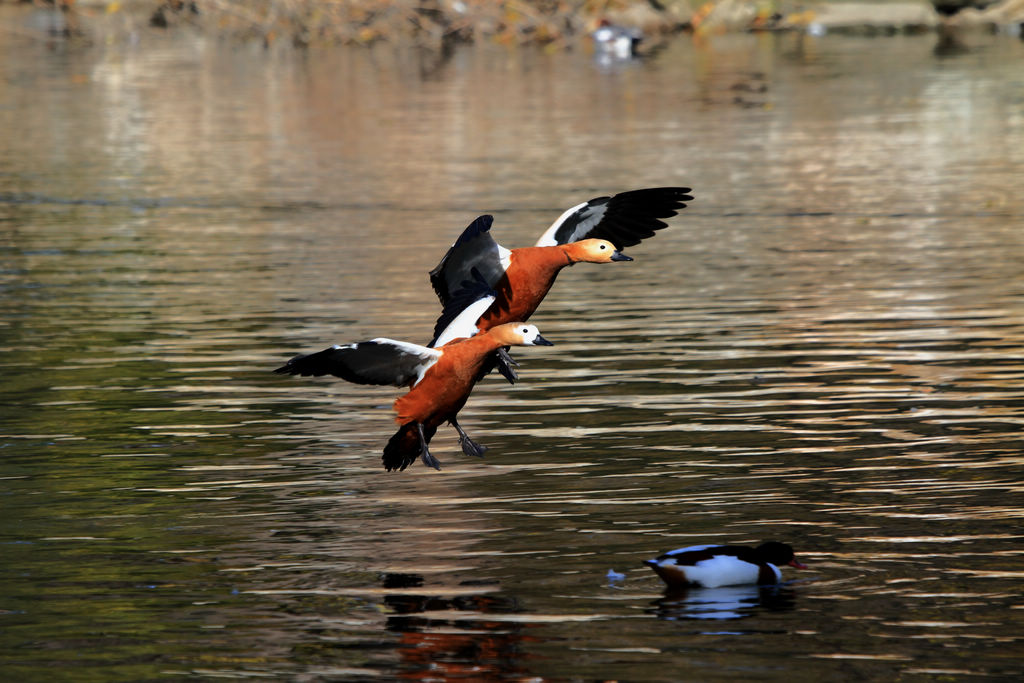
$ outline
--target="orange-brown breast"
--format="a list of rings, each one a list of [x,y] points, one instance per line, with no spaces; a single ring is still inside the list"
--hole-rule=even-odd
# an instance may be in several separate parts
[[[479,334],[471,338],[456,340],[442,347],[443,355],[425,374],[422,380],[406,394],[395,401],[393,407],[398,414],[396,420],[400,425],[413,421],[430,426],[437,426],[455,416],[465,404],[475,384],[476,379],[485,358],[500,346],[489,334]]]
[[[560,270],[572,263],[562,246],[528,247],[512,250],[508,270],[496,286],[497,297],[494,303],[480,318],[479,325],[480,330],[486,330],[501,324],[528,320],[541,303],[553,284]]]

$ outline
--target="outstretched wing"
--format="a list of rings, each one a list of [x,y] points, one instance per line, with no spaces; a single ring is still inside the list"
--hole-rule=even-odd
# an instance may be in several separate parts
[[[441,357],[441,351],[410,343],[383,338],[377,338],[369,341],[345,345],[336,345],[317,353],[297,356],[273,372],[280,374],[311,376],[333,375],[358,384],[406,386],[419,381],[425,371]]]
[[[489,215],[483,215],[474,220],[463,232],[438,264],[430,273],[431,283],[442,304],[447,307],[453,294],[461,288],[464,282],[475,280],[472,271],[475,269],[489,286],[494,287],[504,274],[508,261],[509,251],[496,243],[491,236],[489,231],[494,218]]]
[[[434,338],[428,346],[435,348],[443,346],[454,339],[474,336],[478,331],[477,322],[495,300],[496,294],[477,269],[471,271],[471,279],[462,282],[459,288],[450,295],[449,300],[435,324]]]
[[[674,216],[693,199],[687,187],[644,188],[625,192],[609,197],[599,197],[575,206],[563,213],[539,239],[535,246],[550,246],[569,243],[590,238],[604,239],[613,243],[619,250],[639,243],[667,225],[662,219]]]

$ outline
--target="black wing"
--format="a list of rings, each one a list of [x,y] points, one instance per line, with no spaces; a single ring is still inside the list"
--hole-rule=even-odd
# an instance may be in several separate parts
[[[474,220],[463,232],[434,269],[430,273],[430,281],[443,306],[447,306],[453,294],[461,288],[463,283],[475,279],[472,272],[475,268],[486,283],[492,287],[496,285],[505,272],[501,262],[501,248],[492,238],[489,231],[494,218],[489,215],[483,215]]]
[[[428,346],[437,348],[440,338],[446,338],[440,345],[454,338],[474,336],[478,331],[476,322],[490,306],[496,298],[496,293],[476,268],[471,270],[471,279],[462,282],[459,287],[449,294],[449,298],[435,324],[433,338]]]
[[[590,238],[604,239],[613,243],[618,250],[638,244],[642,240],[653,236],[656,231],[668,226],[662,219],[674,216],[693,199],[687,187],[644,188],[625,192],[609,197],[597,197],[568,210],[541,236],[535,246],[550,246],[569,243]]]
[[[700,561],[709,560],[717,556],[732,556],[745,560],[753,553],[753,549],[747,546],[725,545],[709,545],[707,546],[696,546],[670,551],[658,557],[658,561],[673,559],[680,565],[693,565]]]
[[[406,386],[416,381],[428,367],[440,357],[440,351],[413,344],[382,338],[341,346],[337,345],[313,354],[297,356],[273,372],[280,374],[308,376],[332,375],[359,384]]]

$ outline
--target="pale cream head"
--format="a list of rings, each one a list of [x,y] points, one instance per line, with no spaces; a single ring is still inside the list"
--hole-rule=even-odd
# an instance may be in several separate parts
[[[500,325],[491,329],[487,332],[504,346],[529,346],[533,345],[548,346],[553,345],[541,336],[536,326],[522,322],[513,322]]]
[[[615,245],[606,240],[591,238],[568,244],[566,250],[570,257],[575,262],[606,263],[614,261],[625,261],[633,260],[616,249]]]

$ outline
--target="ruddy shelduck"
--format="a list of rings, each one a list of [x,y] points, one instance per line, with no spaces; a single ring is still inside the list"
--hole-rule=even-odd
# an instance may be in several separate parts
[[[323,351],[293,358],[274,373],[307,376],[331,375],[359,384],[409,386],[409,392],[397,399],[393,405],[400,428],[385,447],[382,462],[388,471],[403,470],[419,456],[426,465],[440,470],[440,463],[429,451],[428,445],[439,425],[448,422],[458,431],[460,446],[465,454],[481,457],[487,449],[472,440],[457,422],[457,414],[465,404],[481,374],[482,365],[497,349],[508,346],[551,346],[535,326],[518,321],[506,323],[481,331],[475,324],[482,311],[494,302],[494,292],[476,295],[467,288],[454,296],[459,312],[446,311],[441,318],[446,324],[436,348],[384,338],[344,345],[335,345]]]
[[[772,585],[780,583],[782,575],[778,565],[787,565],[802,569],[807,567],[795,559],[792,547],[783,543],[771,541],[756,547],[729,545],[702,545],[683,548],[667,552],[656,558],[644,562],[671,588],[680,588],[686,586],[714,587],[747,584]]]
[[[453,293],[477,276],[497,293],[494,303],[484,311],[476,323],[482,331],[512,321],[526,321],[537,309],[562,269],[580,262],[603,263],[634,260],[620,251],[626,247],[635,245],[668,225],[660,219],[675,216],[692,198],[689,187],[665,187],[635,190],[589,200],[567,210],[547,229],[534,246],[509,250],[495,242],[489,233],[494,218],[489,215],[480,216],[468,226],[430,274],[431,283],[442,304],[447,305]],[[500,358],[490,361],[512,382],[516,377],[507,354],[499,353]],[[439,321],[432,345],[437,343],[443,323]]]

